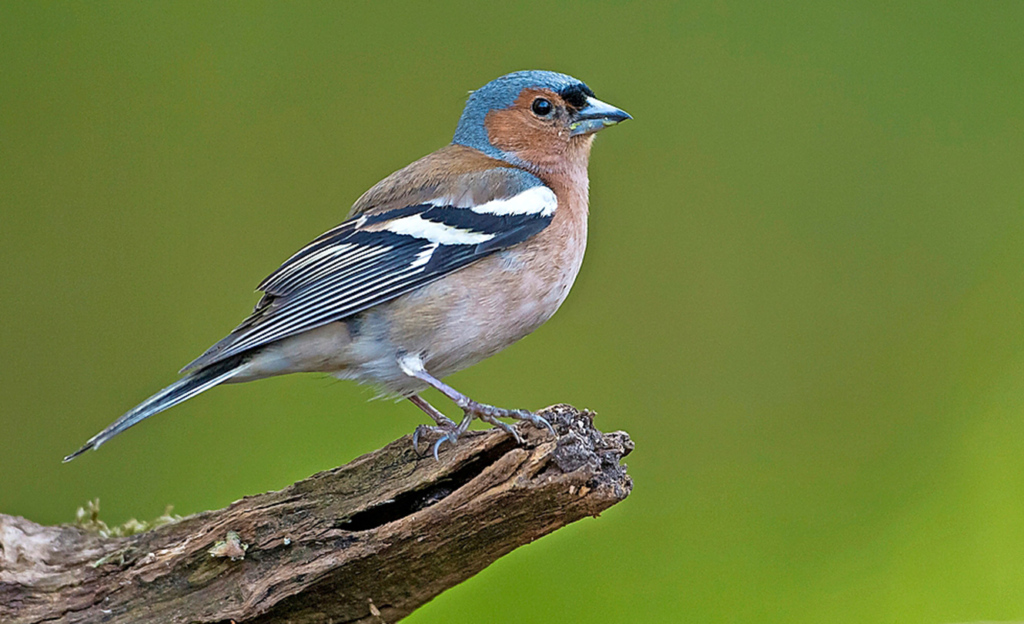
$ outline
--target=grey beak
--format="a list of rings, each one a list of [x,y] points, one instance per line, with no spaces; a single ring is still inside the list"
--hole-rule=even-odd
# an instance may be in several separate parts
[[[611,105],[592,97],[588,97],[586,106],[573,115],[570,125],[570,132],[572,136],[594,133],[604,128],[632,118],[628,113]]]

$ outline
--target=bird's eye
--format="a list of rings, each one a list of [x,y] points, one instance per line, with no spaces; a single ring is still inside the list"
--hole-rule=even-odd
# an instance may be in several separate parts
[[[553,106],[550,101],[544,98],[536,98],[532,104],[532,111],[537,115],[543,117],[548,115],[553,111]]]

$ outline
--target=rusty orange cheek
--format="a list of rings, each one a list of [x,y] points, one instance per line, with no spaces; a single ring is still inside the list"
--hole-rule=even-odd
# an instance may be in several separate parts
[[[568,131],[559,133],[559,129],[537,119],[527,112],[514,109],[489,112],[485,122],[491,144],[501,150],[525,161],[542,166],[549,166],[554,164],[566,150],[569,137]]]
[[[516,154],[520,158],[532,162],[541,163],[562,152],[569,138],[568,132],[557,122],[537,118],[531,111],[532,101],[538,97],[543,97],[549,100],[557,107],[565,106],[563,100],[555,93],[545,89],[525,89],[508,109],[490,111],[485,118],[485,125],[490,143],[495,147],[503,151]]]

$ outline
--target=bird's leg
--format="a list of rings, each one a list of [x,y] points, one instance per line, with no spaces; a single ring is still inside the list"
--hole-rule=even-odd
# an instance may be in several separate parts
[[[418,425],[414,433],[412,442],[415,450],[419,453],[418,442],[421,434],[436,434],[440,436],[433,446],[434,459],[438,459],[438,449],[445,440],[455,445],[459,436],[467,430],[472,419],[468,414],[464,417],[462,423],[457,424],[431,405],[424,399],[418,395],[411,395],[409,400],[426,413],[436,422],[436,426]]]
[[[424,399],[418,395],[412,395],[409,399],[412,403],[429,415],[436,423],[438,428],[447,430],[457,427],[456,423],[442,413],[431,405]]]
[[[476,402],[428,373],[424,368],[420,359],[406,356],[398,361],[405,373],[421,380],[442,393],[464,411],[465,416],[459,427],[462,434],[472,418],[477,417],[491,425],[502,429],[511,435],[521,444],[523,440],[514,427],[497,419],[508,418],[529,422],[538,428],[547,428],[553,435],[557,435],[549,422],[542,417],[530,411],[507,409]],[[428,414],[435,415],[428,411]]]

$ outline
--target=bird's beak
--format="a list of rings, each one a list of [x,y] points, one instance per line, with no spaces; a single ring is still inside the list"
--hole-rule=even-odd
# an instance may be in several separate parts
[[[594,133],[604,128],[632,118],[629,114],[624,111],[592,97],[588,97],[586,106],[578,111],[573,115],[569,125],[571,136],[590,134]]]

